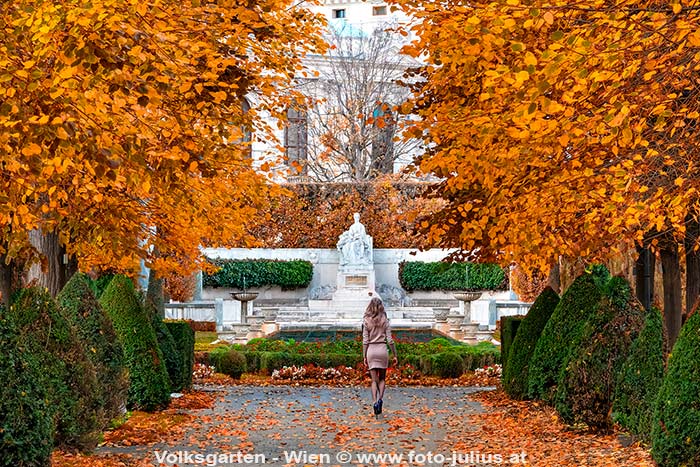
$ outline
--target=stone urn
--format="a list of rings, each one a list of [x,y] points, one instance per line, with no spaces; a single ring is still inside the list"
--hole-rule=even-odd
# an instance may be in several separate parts
[[[248,303],[258,297],[258,292],[251,292],[243,291],[241,292],[230,292],[232,298],[241,302],[241,323],[246,323],[248,314]]]
[[[435,307],[434,309],[433,307],[433,312],[434,318],[437,323],[446,323],[450,311],[450,307]]]
[[[270,323],[275,321],[277,317],[279,309],[276,307],[263,307],[265,308],[261,308],[261,312],[264,319],[264,322]]]
[[[471,315],[471,302],[472,302],[480,298],[483,292],[465,291],[466,292],[457,292],[453,294],[456,299],[462,301],[464,305],[464,323],[471,323],[472,320]]]

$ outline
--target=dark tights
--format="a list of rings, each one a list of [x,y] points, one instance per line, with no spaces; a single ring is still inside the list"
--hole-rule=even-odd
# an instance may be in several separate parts
[[[383,399],[385,388],[386,369],[370,369],[371,383],[371,392],[372,390],[373,403],[376,403],[379,399]]]

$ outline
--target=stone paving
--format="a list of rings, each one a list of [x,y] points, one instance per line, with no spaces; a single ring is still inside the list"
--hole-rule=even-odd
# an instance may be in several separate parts
[[[481,411],[480,405],[468,399],[468,395],[484,388],[450,387],[388,387],[385,395],[383,414],[376,418],[372,412],[369,387],[347,387],[243,386],[209,387],[198,389],[222,391],[213,409],[189,411],[196,418],[186,429],[180,443],[173,445],[114,447],[100,447],[98,453],[130,454],[142,458],[152,459],[153,465],[267,465],[275,466],[296,465],[452,465],[451,451],[464,429],[465,417]],[[400,457],[370,457],[389,454]]]

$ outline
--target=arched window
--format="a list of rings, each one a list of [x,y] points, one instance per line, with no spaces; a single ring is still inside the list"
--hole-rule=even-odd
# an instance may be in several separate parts
[[[296,175],[302,175],[306,173],[307,148],[308,140],[308,126],[307,113],[298,107],[294,105],[288,108],[287,113],[287,123],[285,127],[284,142],[286,152],[287,164],[292,169],[292,173]]]
[[[395,157],[394,144],[394,138],[396,130],[396,120],[389,105],[385,103],[379,103],[375,108],[373,115],[372,159],[372,164],[375,171],[381,173],[393,173],[393,166]]]

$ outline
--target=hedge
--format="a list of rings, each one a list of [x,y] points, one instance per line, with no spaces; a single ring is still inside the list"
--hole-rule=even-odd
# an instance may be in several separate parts
[[[267,286],[279,286],[284,290],[309,287],[313,274],[313,267],[311,262],[303,260],[282,261],[278,260],[240,260],[218,259],[207,259],[210,263],[219,268],[216,273],[203,275],[203,286],[216,288],[221,287],[242,289]]]
[[[528,375],[528,397],[535,399],[540,399],[548,403],[553,404],[560,371],[567,363],[571,349],[577,346],[582,334],[583,328],[587,320],[596,311],[602,292],[602,285],[608,278],[607,270],[596,269],[593,273],[585,273],[577,278],[565,292],[544,328],[535,348],[530,364]]]
[[[230,350],[240,351],[246,358],[246,371],[253,373],[260,372],[268,373],[286,366],[311,364],[326,368],[342,366],[355,367],[362,362],[362,352],[360,342],[354,341],[319,343],[306,343],[266,339],[252,339],[248,344],[219,347],[210,351],[207,356],[202,358],[203,362],[216,366],[220,358]],[[461,360],[458,365],[460,372],[492,365],[500,361],[500,351],[495,345],[486,342],[473,346],[460,344],[455,345],[444,339],[439,338],[425,344],[397,343],[397,351],[401,362],[411,364],[427,375],[434,375],[444,371],[443,359],[442,354],[449,353],[457,355]],[[438,364],[434,365],[437,357]]]
[[[683,327],[668,359],[667,372],[660,389],[655,408],[652,431],[652,456],[659,465],[665,467],[687,467],[700,465],[700,393],[700,313],[696,309]]]
[[[503,269],[495,264],[459,263],[435,262],[412,262],[400,262],[399,267],[399,278],[401,286],[407,291],[422,290],[506,290],[508,286],[508,278]],[[468,283],[464,269],[468,267]]]
[[[527,397],[529,367],[531,358],[534,352],[537,342],[559,301],[559,296],[548,286],[536,299],[518,329],[507,358],[502,358],[507,364],[503,366],[502,382],[505,392],[515,399],[523,399]]]
[[[48,392],[47,399],[54,414],[55,425],[54,444],[61,447],[89,450],[95,447],[99,439],[101,411],[99,386],[95,369],[90,361],[74,327],[63,315],[58,305],[45,289],[31,287],[21,291],[7,313],[16,326],[22,340],[27,344],[26,351],[37,358],[47,385]]]
[[[500,321],[501,343],[502,370],[505,371],[507,364],[508,356],[511,350],[512,344],[517,334],[517,332],[524,318],[521,316],[503,316]]]
[[[4,309],[0,308],[0,386],[0,465],[4,467],[24,466],[29,467],[42,467],[50,464],[50,457],[53,449],[54,413],[55,407],[50,403],[46,377],[41,360],[28,345],[27,339],[20,337],[16,327]]]
[[[129,385],[123,350],[115,331],[111,320],[99,304],[92,291],[89,278],[83,274],[76,272],[58,295],[56,300],[66,316],[75,327],[79,338],[86,348],[91,350],[86,354],[95,368],[100,390],[99,394],[101,407],[104,413],[100,422],[100,426],[103,430],[111,420],[121,415],[125,409],[127,393]]]
[[[618,374],[618,379],[615,390],[615,398],[613,404],[613,419],[635,436],[646,442],[651,441],[652,421],[656,399],[663,380],[664,372],[665,339],[663,322],[660,310],[653,309],[647,313],[644,326],[639,336],[633,343],[630,349],[629,355]]]
[[[610,281],[594,313],[588,319],[582,331],[581,337],[571,348],[568,362],[563,366],[557,386],[556,408],[564,421],[571,424],[582,422],[594,429],[608,431],[612,429],[613,421],[611,417],[614,391],[618,374],[629,353],[631,345],[644,327],[645,313],[641,305],[633,296],[629,285],[624,278],[614,277]]]
[[[119,275],[114,277],[101,297],[99,302],[103,308],[113,320],[115,329],[124,349],[125,357],[130,377],[130,385],[128,393],[128,403],[130,407],[149,411],[168,405],[170,398],[170,383],[164,362],[150,318],[139,302],[132,281],[125,276]]]
[[[176,344],[176,348],[180,356],[180,361],[182,362],[180,375],[174,383],[177,390],[188,389],[192,387],[192,376],[194,361],[194,352],[195,334],[190,325],[184,321],[166,321],[165,323]]]

